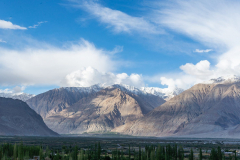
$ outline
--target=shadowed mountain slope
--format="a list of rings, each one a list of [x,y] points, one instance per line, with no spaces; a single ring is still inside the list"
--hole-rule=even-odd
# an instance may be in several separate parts
[[[49,129],[43,121],[42,117],[39,115],[33,110],[24,102],[20,100],[16,100],[9,98],[1,98],[0,96],[0,135],[9,135],[30,136],[57,136],[58,134]]]

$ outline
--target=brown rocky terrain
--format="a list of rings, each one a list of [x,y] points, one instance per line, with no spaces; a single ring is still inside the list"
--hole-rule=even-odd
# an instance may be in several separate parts
[[[74,87],[70,88],[65,88],[55,89],[36,96],[28,100],[27,102],[31,108],[32,108],[43,117],[43,119],[49,128],[59,133],[64,134],[79,134],[85,132],[106,132],[110,131],[116,127],[123,125],[126,123],[134,121],[139,118],[146,114],[156,107],[164,103],[166,101],[161,98],[157,96],[149,94],[141,95],[142,94],[136,95],[132,93],[123,91],[121,89],[114,87],[110,87],[100,90],[94,90],[86,92],[77,90]]]
[[[33,110],[24,102],[20,100],[16,100],[9,98],[1,98],[0,96],[0,135],[8,135],[29,136],[57,136],[58,134],[49,129],[43,121],[42,117],[39,115]]]
[[[239,135],[240,113],[240,82],[235,82],[233,83],[224,83],[202,84],[198,84],[187,90],[158,107],[153,110],[147,114],[143,117],[137,120],[133,123],[129,123],[114,129],[113,131],[122,133],[126,134],[142,136],[157,136],[161,137],[166,136],[175,136],[198,135],[198,137],[204,136],[205,137],[216,137],[214,136],[223,137],[235,137]]]

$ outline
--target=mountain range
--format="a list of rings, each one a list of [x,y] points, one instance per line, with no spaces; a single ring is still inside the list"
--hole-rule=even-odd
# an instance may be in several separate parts
[[[236,76],[230,76],[226,77],[221,77],[214,79],[195,85],[189,89],[184,91],[176,87],[174,90],[146,87],[141,88],[120,84],[116,84],[111,86],[95,85],[88,87],[66,87],[58,88],[42,93],[25,101],[37,114],[41,115],[42,119],[50,129],[60,134],[81,134],[85,132],[103,133],[110,132],[119,132],[117,133],[139,136],[175,137],[228,138],[239,138],[240,128],[240,78]]]
[[[217,79],[213,79],[205,83],[194,85],[193,87],[174,97],[170,100],[156,108],[144,116],[134,122],[114,129],[115,132],[126,134],[141,136],[155,136],[159,137],[172,136],[183,136],[216,138],[217,137],[239,137],[240,129],[240,79],[235,76],[228,78],[221,77]]]
[[[27,101],[28,105],[38,113],[42,116],[44,121],[48,126],[52,130],[62,134],[80,134],[86,132],[106,132],[110,131],[116,127],[123,125],[126,123],[131,122],[141,117],[142,117],[156,107],[166,102],[161,97],[146,93],[138,92],[138,94],[134,94],[133,91],[120,85],[115,85],[107,87],[103,89],[97,85],[95,85],[87,88],[75,87],[71,87],[55,89],[49,91],[38,95],[28,100]]]
[[[114,86],[124,90],[138,95],[139,94],[152,94],[160,97],[166,100],[168,100],[184,91],[183,89],[175,87],[176,88],[167,88],[149,87],[142,87],[138,88],[136,87],[123,84],[115,84]],[[10,98],[17,99],[24,101],[26,101],[31,98],[35,96],[34,94],[30,94],[22,92],[19,93],[7,92],[0,91],[0,97]],[[73,87],[75,88],[81,92],[83,91],[86,92],[90,92],[92,91],[92,87],[95,91],[99,91],[110,86],[103,84],[97,84],[89,87]],[[61,87],[64,88],[69,88],[67,87]]]

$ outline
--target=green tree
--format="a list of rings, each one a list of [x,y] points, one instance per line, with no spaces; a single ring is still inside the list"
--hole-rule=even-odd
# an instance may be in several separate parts
[[[142,155],[141,150],[141,146],[139,146],[138,157],[139,160],[141,160],[141,153]]]
[[[213,147],[210,154],[210,158],[208,159],[213,160],[218,160],[218,157],[217,153]]]
[[[152,150],[150,156],[150,160],[155,160],[155,152],[156,151]]]
[[[184,158],[184,151],[182,146],[181,145],[178,149],[178,158],[179,160],[183,160]]]
[[[77,160],[78,150],[78,146],[75,146],[74,148],[73,155],[72,156],[73,160]]]
[[[23,143],[20,143],[22,144],[18,145],[18,160],[23,160]]]
[[[218,146],[217,156],[218,160],[222,160],[222,152],[220,147]]]
[[[0,160],[2,160],[3,155],[2,146],[0,144]]]
[[[17,160],[17,147],[16,142],[14,146],[13,156],[13,160]]]
[[[97,154],[97,158],[100,159],[101,153],[101,146],[99,141],[98,143],[98,147]]]
[[[189,160],[193,160],[194,158],[193,154],[193,150],[191,149],[189,156]]]
[[[43,151],[41,147],[39,151],[40,160],[43,160],[44,159],[43,155]]]
[[[131,159],[131,155],[130,146],[129,144],[128,154],[129,156],[129,160]]]
[[[200,147],[199,156],[199,160],[202,160],[202,149]]]

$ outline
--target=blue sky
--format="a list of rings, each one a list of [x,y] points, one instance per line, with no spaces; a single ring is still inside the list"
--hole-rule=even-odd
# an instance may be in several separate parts
[[[66,0],[59,1],[39,0],[30,1],[2,0],[0,4],[0,90],[12,89],[17,86],[22,86],[24,92],[37,94],[53,88],[64,86],[87,86],[97,83],[124,83],[138,87],[146,86],[153,87],[178,87],[186,89],[197,83],[216,77],[231,74],[239,75],[239,58],[225,58],[238,56],[238,28],[240,24],[236,23],[240,14],[238,10],[240,3],[236,1],[206,1],[196,2],[192,0],[180,1],[149,1],[139,0],[127,1],[117,0],[113,1],[109,0],[102,1]]]

